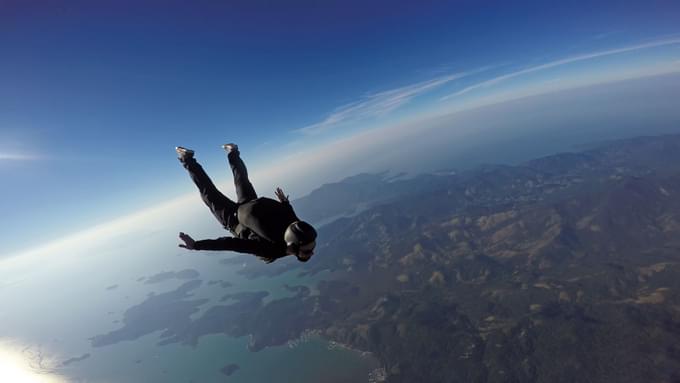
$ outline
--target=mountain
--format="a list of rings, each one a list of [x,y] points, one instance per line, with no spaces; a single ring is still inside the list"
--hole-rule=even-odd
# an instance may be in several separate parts
[[[196,346],[203,335],[224,334],[234,337],[248,336],[251,352],[275,345],[295,345],[315,334],[343,346],[368,352],[385,368],[372,376],[373,381],[404,382],[680,382],[680,255],[680,134],[609,142],[591,150],[544,157],[515,166],[489,165],[458,173],[443,173],[410,177],[366,174],[325,186],[293,204],[300,216],[329,221],[319,229],[317,253],[307,264],[285,259],[266,265],[254,257],[238,256],[220,261],[228,266],[240,265],[238,273],[250,279],[289,272],[318,277],[316,286],[286,286],[293,296],[265,301],[268,291],[247,291],[229,294],[196,317],[195,313],[207,300],[193,294],[203,281],[188,280],[175,290],[153,295],[126,311],[119,329],[90,338],[95,348],[160,331],[160,345],[178,343]]]
[[[355,215],[332,222],[321,229],[317,260],[306,267],[309,274],[334,269],[335,280],[319,284],[319,295],[300,298],[314,304],[307,323],[330,339],[373,353],[384,364],[389,382],[577,382],[680,382],[680,224],[680,136],[662,136],[610,142],[598,148],[580,153],[561,153],[515,166],[487,166],[458,174],[402,180],[389,198],[378,199],[391,182],[373,177],[373,195],[361,185],[354,194],[350,182],[319,189],[316,198],[334,188],[345,193],[347,207],[373,200],[373,206]]]
[[[326,184],[307,195],[292,202],[298,215],[315,224],[325,224],[342,217],[353,216],[374,206],[387,203],[421,193],[431,191],[447,182],[447,178],[432,174],[425,174],[409,177],[402,173],[391,175],[388,171],[374,174],[364,173],[350,177],[335,183]]]

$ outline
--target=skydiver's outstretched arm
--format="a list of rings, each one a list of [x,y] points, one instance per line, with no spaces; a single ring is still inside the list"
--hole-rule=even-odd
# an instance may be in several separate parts
[[[289,196],[285,194],[281,188],[279,187],[277,187],[275,191],[275,194],[281,203],[289,203]]]
[[[180,231],[179,237],[184,243],[177,246],[191,250],[212,250],[233,251],[241,253],[246,253],[256,255],[267,263],[271,263],[277,258],[281,256],[280,250],[266,242],[230,237],[222,237],[215,239],[209,239],[196,241],[190,236]]]
[[[186,249],[193,250],[195,249],[195,241],[192,237],[187,234],[180,232],[179,234],[179,238],[185,243],[183,244],[179,244],[178,246]]]
[[[295,218],[295,220],[300,220],[297,217],[289,200],[289,196],[285,194],[283,190],[279,187],[277,187],[275,191],[275,195],[281,203],[285,206],[289,208]]]

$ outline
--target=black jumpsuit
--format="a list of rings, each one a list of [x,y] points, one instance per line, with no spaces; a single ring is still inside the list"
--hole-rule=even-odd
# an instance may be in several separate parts
[[[231,200],[218,190],[200,165],[193,157],[184,161],[180,160],[199,190],[202,199],[215,217],[235,237],[223,237],[215,239],[201,240],[195,242],[194,249],[199,250],[227,250],[245,253],[249,253],[272,260],[286,256],[286,244],[284,240],[284,234],[287,227],[298,219],[289,202],[281,202],[265,197],[258,198],[254,189],[248,178],[247,170],[238,150],[233,150],[228,155],[228,160],[233,174],[237,198],[237,203]]]

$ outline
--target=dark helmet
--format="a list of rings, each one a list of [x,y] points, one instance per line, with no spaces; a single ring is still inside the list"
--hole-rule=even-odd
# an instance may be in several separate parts
[[[284,239],[287,245],[301,246],[313,242],[317,238],[317,233],[313,226],[306,222],[302,221],[295,221],[288,226],[286,230],[284,235]]]

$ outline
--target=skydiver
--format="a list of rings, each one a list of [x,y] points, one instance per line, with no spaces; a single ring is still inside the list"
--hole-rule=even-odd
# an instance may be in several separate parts
[[[215,217],[224,228],[230,231],[233,237],[221,237],[216,239],[196,240],[181,231],[178,236],[183,242],[179,247],[191,250],[226,250],[254,254],[267,263],[288,255],[295,255],[300,262],[307,262],[314,253],[316,230],[309,224],[298,219],[286,195],[281,188],[276,187],[275,194],[278,200],[262,197],[258,197],[249,179],[245,165],[240,157],[240,153],[236,144],[230,143],[222,146],[225,151],[233,174],[237,199],[236,203],[219,191],[194,157],[194,151],[183,147],[175,147],[180,161],[199,190],[202,199]]]

